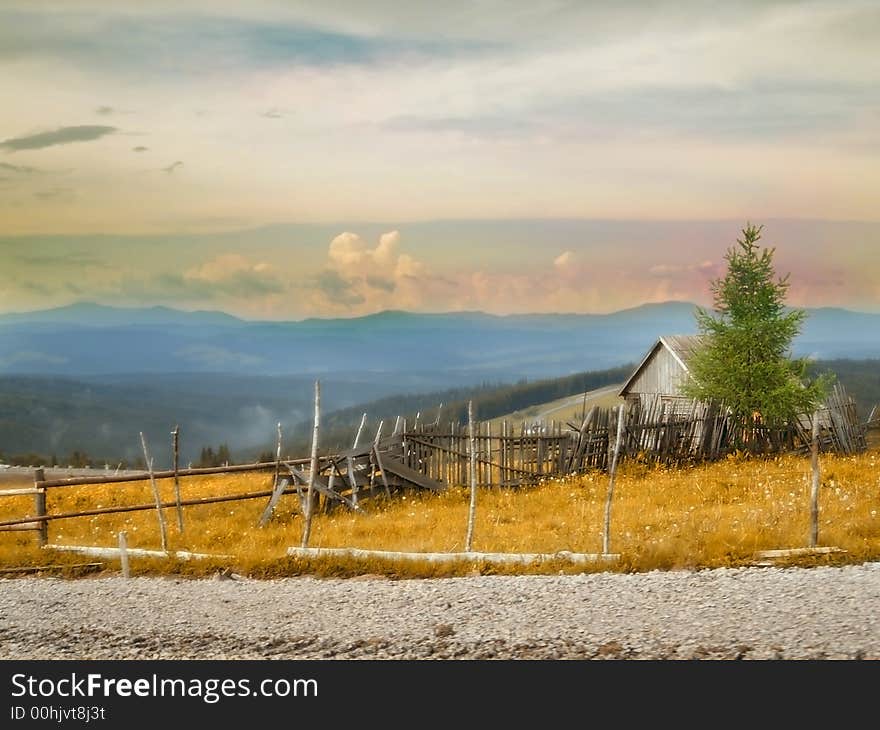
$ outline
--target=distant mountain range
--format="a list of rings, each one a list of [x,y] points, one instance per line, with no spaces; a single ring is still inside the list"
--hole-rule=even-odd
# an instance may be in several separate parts
[[[609,314],[544,314],[497,316],[479,312],[431,314],[389,311],[351,319],[312,319],[288,322],[248,321],[215,311],[188,312],[162,307],[128,309],[85,303],[35,312],[0,315],[0,374],[41,374],[74,377],[112,374],[219,373],[263,376],[333,374],[407,374],[432,387],[555,376],[613,366],[639,359],[660,334],[687,334],[695,331],[694,303],[668,302],[641,306]],[[880,357],[880,315],[832,308],[811,309],[803,332],[796,342],[797,353],[824,359]]]
[[[324,411],[348,408],[358,417],[362,405],[374,399],[431,393],[445,389],[540,380],[637,363],[659,335],[695,332],[694,305],[683,301],[646,305],[606,315],[542,314],[499,317],[479,312],[424,314],[390,311],[360,318],[271,322],[245,321],[221,312],[186,312],[162,307],[126,309],[83,303],[57,309],[0,316],[0,456],[33,452],[62,455],[79,448],[96,457],[135,459],[140,451],[138,431],[144,431],[159,453],[167,452],[169,429],[181,424],[183,459],[195,460],[203,446],[228,442],[234,453],[272,446],[276,422],[282,422],[289,439],[310,418],[314,379],[321,378]],[[839,309],[812,309],[795,350],[822,360],[880,358],[880,316]],[[868,365],[857,374],[860,383],[870,381],[872,371]]]

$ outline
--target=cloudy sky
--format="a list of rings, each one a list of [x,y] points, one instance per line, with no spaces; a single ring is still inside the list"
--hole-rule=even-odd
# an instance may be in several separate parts
[[[3,0],[0,17],[0,311],[20,311],[88,300],[127,306],[161,304],[190,309],[222,309],[250,318],[353,316],[383,309],[600,312],[671,298],[707,302],[709,280],[723,271],[723,255],[747,221],[764,224],[765,244],[776,246],[778,270],[792,275],[791,302],[880,311],[880,5],[872,1],[780,2],[564,2],[560,0],[419,2],[334,0],[314,2]]]

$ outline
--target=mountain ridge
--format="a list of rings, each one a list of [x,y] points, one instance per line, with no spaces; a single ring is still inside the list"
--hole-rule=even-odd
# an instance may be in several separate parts
[[[659,303],[649,303],[605,314],[525,314],[495,315],[479,311],[426,313],[388,310],[361,317],[289,321],[243,320],[222,312],[177,310],[166,307],[118,308],[92,303],[0,316],[0,374],[85,375],[191,373],[201,372],[258,375],[322,374],[358,371],[364,373],[397,373],[403,378],[414,373],[444,373],[444,379],[463,383],[561,376],[586,370],[599,370],[639,360],[660,335],[696,333],[695,303],[673,300]],[[880,325],[880,315],[837,308],[810,309],[802,333],[795,341],[796,354],[822,359],[880,357]]]
[[[0,324],[30,322],[76,323],[76,317],[111,318],[114,323],[122,323],[122,317],[129,315],[131,324],[155,321],[161,322],[166,319],[209,318],[218,322],[269,325],[330,323],[391,320],[398,318],[482,318],[494,320],[525,320],[541,318],[571,319],[575,318],[598,319],[664,312],[674,309],[695,311],[699,306],[711,311],[711,307],[686,300],[671,299],[658,302],[647,302],[608,312],[524,312],[500,314],[481,310],[466,310],[420,311],[400,309],[389,309],[348,317],[307,317],[300,319],[248,319],[219,309],[213,310],[205,309],[189,310],[161,305],[134,307],[111,305],[85,300],[51,308],[0,313]],[[814,307],[789,307],[789,309],[802,309],[809,314],[838,314],[880,316],[880,313],[829,305]]]

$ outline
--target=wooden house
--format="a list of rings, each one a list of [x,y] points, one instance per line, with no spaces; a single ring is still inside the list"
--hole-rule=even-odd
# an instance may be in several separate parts
[[[629,404],[642,404],[654,401],[659,397],[665,406],[664,410],[669,415],[686,415],[690,413],[693,405],[693,400],[681,394],[680,387],[690,376],[688,364],[700,342],[699,335],[668,335],[659,337],[618,393]]]

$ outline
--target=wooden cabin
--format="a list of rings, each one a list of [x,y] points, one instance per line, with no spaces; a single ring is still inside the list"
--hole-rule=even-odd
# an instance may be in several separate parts
[[[626,400],[628,404],[644,404],[660,397],[665,406],[665,410],[668,415],[686,415],[690,413],[693,405],[693,400],[682,395],[679,388],[690,376],[688,364],[700,342],[700,335],[667,335],[659,338],[617,394]]]

